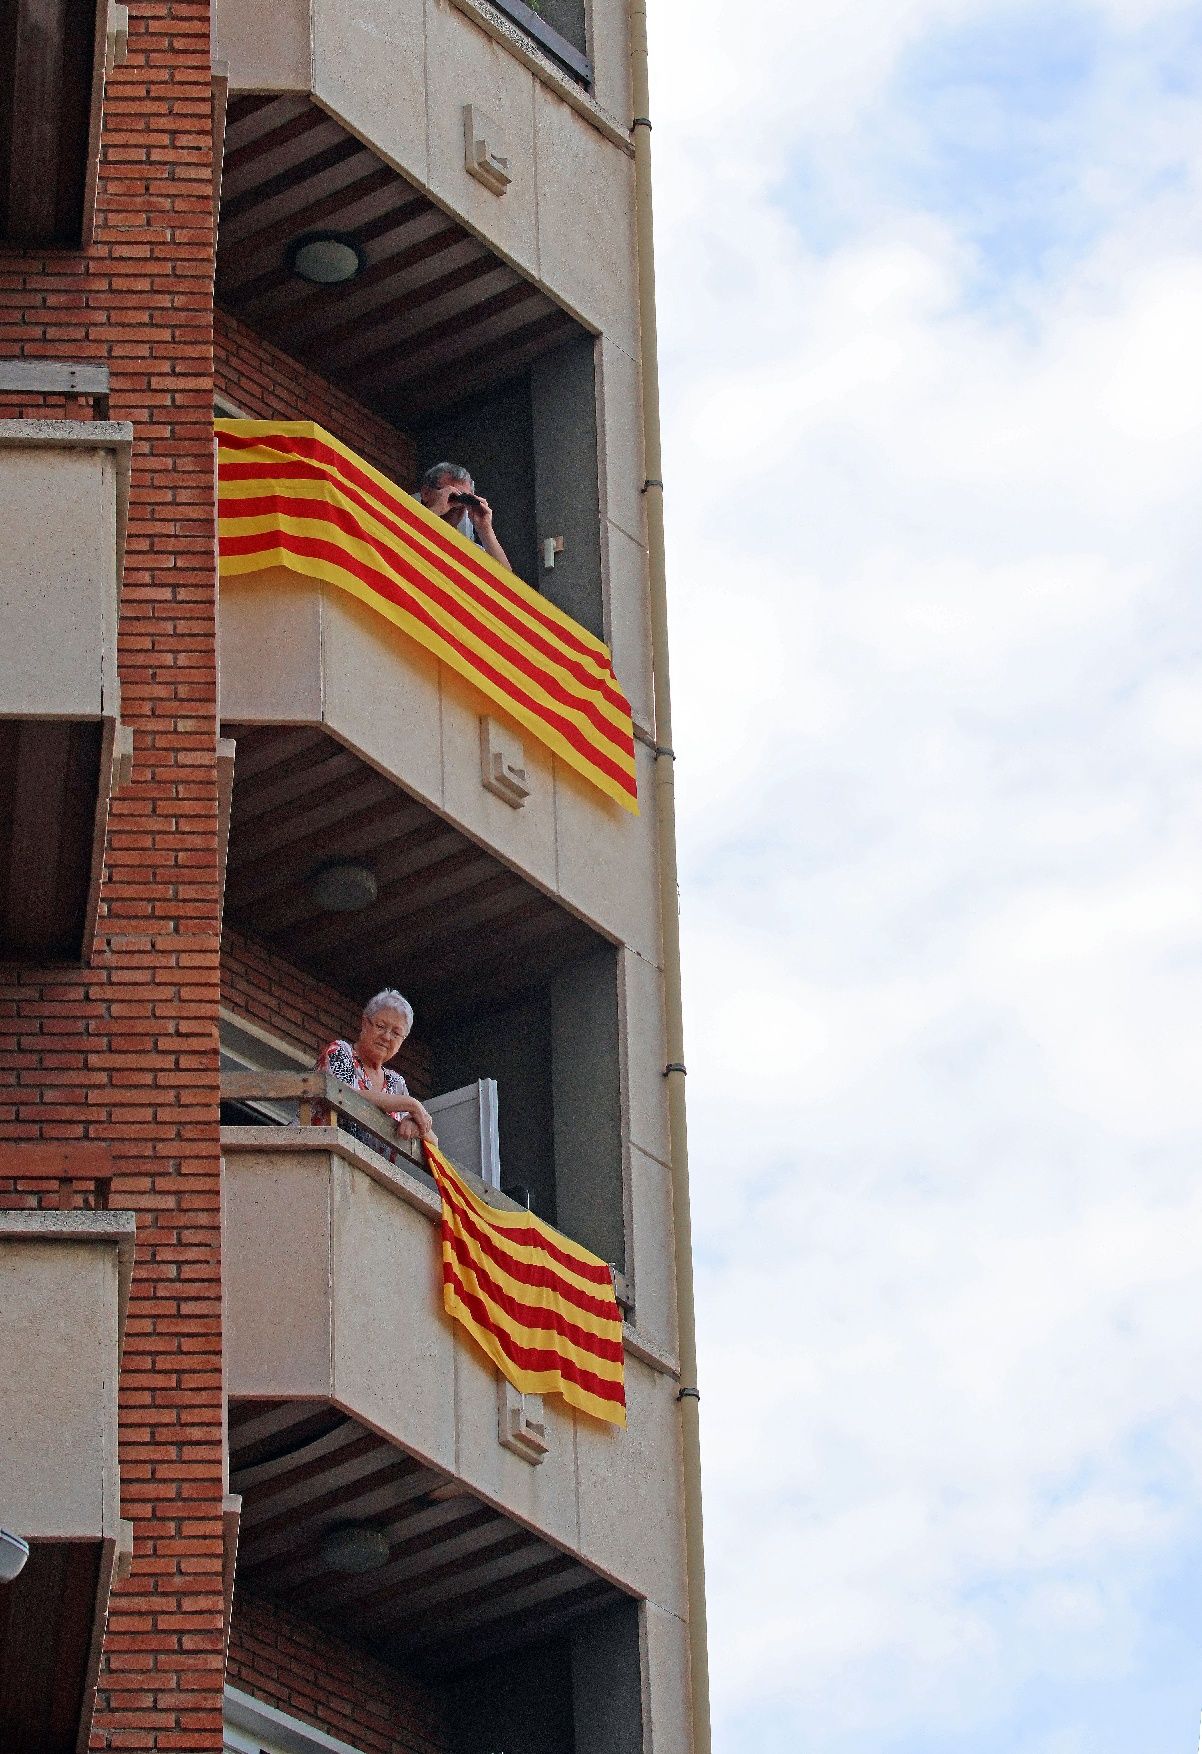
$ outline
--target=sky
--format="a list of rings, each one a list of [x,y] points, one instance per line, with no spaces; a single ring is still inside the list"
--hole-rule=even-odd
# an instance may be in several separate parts
[[[704,1458],[715,1749],[742,1754],[1195,1754],[1202,1703],[1202,1239],[1197,1022],[1202,984],[1202,10],[1170,0],[1096,0],[1035,6],[982,0],[660,0],[651,9],[657,238]]]

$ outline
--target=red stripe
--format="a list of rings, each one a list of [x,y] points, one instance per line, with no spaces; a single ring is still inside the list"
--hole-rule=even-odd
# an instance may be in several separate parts
[[[233,519],[267,516],[304,518],[334,526],[372,548],[389,566],[396,567],[416,587],[435,600],[447,614],[475,634],[494,651],[507,657],[518,668],[552,692],[562,703],[582,712],[602,735],[620,747],[623,733],[609,723],[593,704],[600,691],[593,679],[585,677],[553,651],[544,650],[544,655],[573,677],[586,692],[577,697],[531,659],[513,649],[510,644],[453,601],[442,588],[428,581],[403,554],[368,534],[351,513],[322,499],[282,499],[271,493],[258,497],[234,502],[238,508]],[[346,555],[345,562],[356,572],[364,564]],[[235,543],[247,540],[246,536],[234,538]],[[630,712],[623,698],[623,711]]]
[[[357,493],[340,477],[335,483],[338,493],[379,521],[401,542],[421,544],[434,564],[443,568],[443,557],[456,566],[456,584],[475,602],[575,678],[588,692],[599,693],[618,710],[629,713],[629,704],[614,675],[610,663],[534,609],[519,601],[520,614],[495,600],[498,595],[512,600],[514,593],[486,574],[488,584],[497,586],[496,592],[480,590],[471,576],[460,576],[459,569],[473,569],[476,563],[423,523],[409,516],[406,523],[396,523],[367,495]],[[318,466],[303,463],[270,465],[258,464],[224,464],[219,471],[222,481],[308,480],[327,486],[332,477]],[[246,514],[239,508],[257,503],[249,499],[227,500],[232,519]],[[565,645],[579,653],[589,666],[588,671],[565,651]],[[548,637],[544,639],[531,624],[547,629]],[[365,530],[358,531],[363,540],[372,541]],[[286,504],[307,503],[289,499]]]
[[[442,532],[431,528],[417,518],[405,501],[383,493],[378,482],[330,447],[309,436],[277,433],[252,437],[222,433],[218,434],[220,447],[241,450],[270,445],[291,455],[310,458],[315,469],[332,471],[344,483],[353,481],[374,506],[386,505],[407,524],[424,532],[429,540],[471,572],[492,591],[500,593],[581,653],[600,663],[598,655],[588,643],[527,602],[502,578],[498,578],[475,556],[465,554]],[[261,469],[261,465],[225,465],[232,471]],[[219,474],[223,472],[219,450]],[[319,459],[329,459],[325,466]]]
[[[533,1225],[514,1229],[500,1228],[491,1233],[501,1238],[544,1251],[561,1265],[570,1268],[580,1276],[606,1287],[612,1297],[613,1291],[612,1275],[608,1266],[594,1257],[584,1258],[560,1246]],[[427,1144],[425,1148],[427,1158],[440,1190],[461,1213],[471,1210],[461,1196],[456,1182],[443,1169],[441,1161]],[[472,1216],[480,1223],[479,1216],[472,1211]]]
[[[562,1279],[550,1265],[533,1265],[511,1257],[497,1239],[500,1234],[489,1230],[451,1194],[440,1177],[437,1183],[446,1205],[453,1212],[460,1228],[482,1251],[495,1264],[510,1277],[523,1284],[547,1290],[582,1311],[620,1327],[620,1319],[607,1268],[606,1277],[609,1284],[609,1298],[595,1297]],[[539,1247],[549,1255],[552,1251],[540,1242]]]
[[[353,563],[342,547],[319,539],[294,537],[281,529],[259,537],[222,538],[222,549],[229,554],[256,554],[276,546],[303,558],[319,558],[335,561],[381,595],[405,609],[460,654],[468,666],[493,682],[500,692],[526,707],[534,716],[555,729],[589,763],[607,775],[632,798],[637,797],[636,778],[590,742],[578,728],[532,698],[475,653],[461,647],[443,626],[416,603],[400,600],[394,583],[361,563]],[[633,764],[633,735],[621,745]]]
[[[602,1400],[625,1407],[624,1385],[620,1382],[602,1377],[553,1350],[526,1347],[494,1327],[484,1304],[461,1283],[449,1263],[444,1262],[444,1284],[450,1284],[475,1321],[496,1339],[507,1357],[520,1368],[531,1371],[553,1371]]]
[[[592,1333],[572,1321],[555,1305],[527,1304],[505,1291],[459,1234],[450,1220],[444,1216],[442,1223],[442,1240],[450,1245],[460,1270],[469,1272],[477,1284],[510,1319],[524,1327],[544,1330],[569,1342],[599,1360],[621,1365],[623,1358],[622,1338],[606,1339]]]

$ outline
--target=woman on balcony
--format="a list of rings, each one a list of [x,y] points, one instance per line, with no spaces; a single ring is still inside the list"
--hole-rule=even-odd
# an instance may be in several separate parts
[[[328,1044],[319,1057],[316,1066],[394,1120],[402,1139],[427,1138],[436,1143],[431,1115],[420,1102],[409,1094],[404,1077],[387,1063],[394,1058],[412,1028],[413,1010],[408,1001],[395,989],[387,989],[375,995],[365,1006],[355,1043],[339,1039]],[[392,1161],[397,1161],[397,1154],[379,1137],[349,1118],[341,1117],[340,1128]],[[315,1110],[314,1119],[318,1124],[329,1124],[328,1110]]]

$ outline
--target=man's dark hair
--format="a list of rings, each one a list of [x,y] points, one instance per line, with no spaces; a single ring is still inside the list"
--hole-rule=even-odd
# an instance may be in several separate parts
[[[419,484],[419,491],[424,488],[437,489],[447,479],[463,483],[470,489],[474,486],[471,474],[463,465],[446,461],[435,464],[425,471]]]

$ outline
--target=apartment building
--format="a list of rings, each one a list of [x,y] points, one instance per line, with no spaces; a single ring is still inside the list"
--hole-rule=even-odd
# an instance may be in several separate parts
[[[0,1748],[7,1754],[95,1749],[396,1754],[706,1754],[708,1733],[653,296],[645,0],[10,0],[0,11],[0,1164]],[[316,1064],[330,1040],[355,1040],[363,1002],[396,987],[417,1015],[397,1062],[467,1182],[500,1213],[530,1212],[608,1265],[621,1313],[625,1427],[514,1386],[443,1310],[438,1194],[418,1145]],[[508,567],[413,500],[424,470],[461,463],[490,504]],[[609,700],[581,734],[569,693],[579,677]],[[324,469],[316,534],[296,499]],[[467,585],[501,609],[464,608]]]

